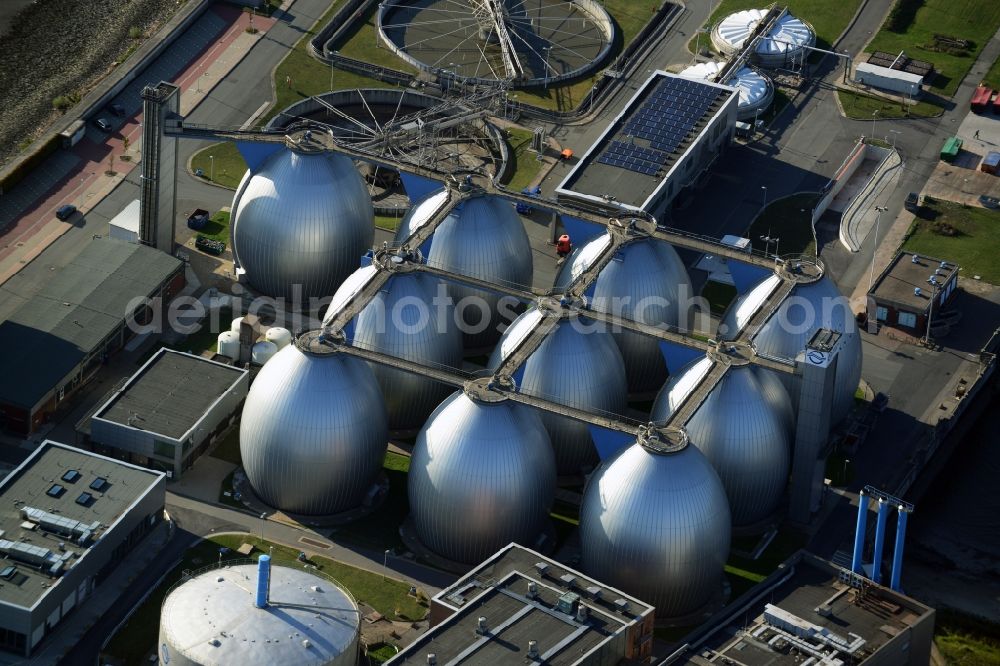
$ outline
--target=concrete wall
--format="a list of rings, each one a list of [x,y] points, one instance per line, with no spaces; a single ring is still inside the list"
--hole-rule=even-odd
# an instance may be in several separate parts
[[[817,203],[812,212],[812,224],[814,228],[816,224],[842,189],[856,171],[865,158],[865,144],[859,140],[830,181],[824,186],[822,198]]]

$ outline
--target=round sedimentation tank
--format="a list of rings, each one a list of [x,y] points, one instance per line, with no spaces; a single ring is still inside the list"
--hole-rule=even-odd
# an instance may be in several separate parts
[[[615,38],[615,22],[597,0],[540,0],[508,6],[499,2],[456,2],[452,0],[388,0],[380,4],[376,19],[380,43],[412,66],[440,77],[493,84],[502,79],[517,87],[550,85],[561,80],[579,77],[602,64],[608,55]]]
[[[754,118],[768,109],[773,101],[774,91],[773,84],[770,78],[750,66],[745,66],[721,83],[725,85],[737,88],[739,93],[737,115],[737,120],[745,120]],[[697,80],[715,81],[726,63],[709,61],[691,66],[680,72],[680,76]]]
[[[218,335],[217,342],[217,349],[219,354],[234,359],[238,359],[240,354],[240,341],[238,333],[231,331],[224,331]]]
[[[265,335],[265,340],[271,342],[280,350],[292,342],[292,334],[288,329],[281,327],[273,327],[268,329]]]
[[[311,571],[283,566],[271,566],[269,572],[269,592],[265,608],[256,607],[256,590],[260,565],[245,560],[240,563],[208,568],[170,589],[161,607],[158,656],[160,666],[210,666],[236,664],[243,666],[355,666],[359,655],[360,619],[358,607],[351,595],[330,579]]]
[[[247,171],[238,187],[232,203],[231,239],[236,262],[254,288],[266,295],[300,301],[328,297],[359,264],[363,253],[371,247],[374,235],[374,219],[371,199],[363,181],[352,161],[345,155],[289,145],[266,158],[254,172]]]
[[[434,301],[442,284],[437,278],[422,273],[410,272],[391,276],[388,281],[356,318],[352,338],[354,345],[434,367],[457,369],[462,365],[462,336],[455,321],[454,309],[449,303]],[[389,428],[394,431],[414,431],[420,428],[431,413],[454,389],[448,386],[409,372],[372,363],[371,367],[385,399]],[[341,304],[358,292],[371,270],[367,266],[347,280],[334,296],[328,313],[341,310]]]
[[[588,480],[579,514],[583,572],[657,606],[657,619],[685,618],[720,606],[723,599],[724,566],[728,556],[731,536],[731,520],[725,492],[717,474],[701,452],[694,446],[662,446],[645,442],[633,444],[602,464]]]
[[[730,366],[727,372],[685,425],[691,443],[704,453],[717,472],[726,491],[734,525],[738,527],[755,526],[774,515],[783,497],[790,469],[791,434],[786,416],[791,410],[790,400],[784,388],[773,383],[766,384],[759,379],[760,369],[748,364]],[[673,376],[657,397],[650,416],[654,422],[664,422],[697,386],[713,365],[712,357],[705,357],[694,362]]]
[[[412,523],[423,546],[452,562],[470,564],[481,561],[512,541],[532,548],[545,531],[556,484],[555,460],[545,428],[535,410],[509,401],[484,402],[464,392],[456,392],[444,401],[431,416],[419,434],[412,454],[408,486]]]
[[[327,515],[340,513],[359,507],[377,479],[387,447],[388,436],[384,402],[373,373],[365,362],[331,350],[319,342],[317,331],[305,334],[276,354],[260,371],[250,389],[243,408],[240,430],[240,448],[247,477],[254,490],[265,503],[286,512],[308,515]]]
[[[768,33],[759,40],[754,50],[753,56],[757,63],[764,67],[781,67],[802,62],[808,55],[808,47],[814,46],[816,38],[814,30],[808,23],[784,11],[775,21]],[[724,17],[711,31],[712,44],[726,56],[734,55],[743,49],[762,21],[769,14],[767,9],[750,9],[736,12]]]
[[[823,328],[841,333],[840,349],[836,371],[831,423],[837,423],[848,415],[854,403],[854,396],[860,382],[862,367],[861,338],[849,301],[816,263],[802,262],[811,278],[803,279],[751,340],[760,354],[793,360],[801,353],[817,331]],[[773,274],[746,293],[739,296],[723,317],[718,332],[719,339],[731,339],[737,335],[777,285],[780,278]],[[780,379],[787,389],[796,410],[798,404],[799,380],[797,376],[781,373]]]
[[[258,365],[263,365],[273,357],[278,351],[277,345],[272,342],[266,341],[260,341],[254,344],[251,350],[251,363]]]
[[[602,269],[593,285],[589,298],[593,310],[618,314],[648,325],[687,328],[686,316],[681,305],[688,302],[692,293],[690,279],[684,266],[673,247],[661,241],[647,238],[633,241],[620,247],[613,259]],[[659,389],[667,379],[667,367],[657,339],[630,331],[613,332],[623,357],[630,392],[640,394],[651,393]],[[573,252],[556,277],[555,289],[562,289],[587,268],[604,248],[608,238],[602,234]]]
[[[611,414],[624,414],[627,407],[627,384],[624,363],[613,337],[602,324],[582,318],[575,317],[562,320],[516,373],[514,377],[520,391],[594,413]],[[551,439],[559,476],[578,475],[590,470],[598,463],[598,455],[587,423],[543,411],[540,415]],[[531,309],[517,318],[504,334],[486,366],[494,372],[546,315],[543,309]]]
[[[482,279],[496,284],[530,290],[533,272],[532,249],[523,224],[512,204],[498,197],[483,195],[465,200],[438,226],[427,247],[423,247],[428,265],[461,275]],[[447,292],[458,310],[465,348],[469,350],[491,349],[511,320],[500,311],[508,311],[519,303],[516,299],[462,285],[456,282],[446,282]],[[395,236],[396,243],[402,243],[427,221],[429,215],[438,205],[440,192],[428,196],[410,210],[404,218]]]

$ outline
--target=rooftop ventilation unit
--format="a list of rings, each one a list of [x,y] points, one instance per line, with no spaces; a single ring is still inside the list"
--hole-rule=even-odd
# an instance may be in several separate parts
[[[537,645],[537,641],[533,640],[528,640],[527,656],[528,660],[537,660],[540,656]]]
[[[915,287],[914,290],[914,295],[916,296],[920,296],[922,295],[922,291],[920,287]]]
[[[911,262],[915,264],[919,263],[920,257],[918,254],[913,254],[911,258]]]
[[[68,537],[75,541],[79,545],[84,546],[100,527],[99,521],[88,524],[25,505],[20,511],[21,517],[38,524],[43,530]]]
[[[946,261],[941,261],[939,265],[940,268],[943,269],[947,268],[948,266]]]
[[[46,570],[51,576],[57,576],[61,573],[65,560],[63,556],[58,555],[49,549],[24,543],[0,539],[0,552],[4,553],[9,557],[14,560],[42,570]]]
[[[547,574],[549,567],[548,563],[539,562],[535,564],[535,568],[543,577]]]
[[[476,635],[484,636],[488,634],[489,630],[488,631],[487,618],[484,616],[480,616],[477,621]]]

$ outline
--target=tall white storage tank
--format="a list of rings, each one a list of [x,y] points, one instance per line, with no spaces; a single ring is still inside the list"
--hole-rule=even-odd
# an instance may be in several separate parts
[[[235,360],[239,358],[240,352],[240,342],[238,333],[231,330],[220,333],[217,339],[217,350],[219,354],[223,355]]]

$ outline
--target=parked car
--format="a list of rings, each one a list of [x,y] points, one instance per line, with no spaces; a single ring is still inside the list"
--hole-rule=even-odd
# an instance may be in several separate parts
[[[98,118],[94,120],[94,125],[101,130],[105,132],[111,132],[112,128],[110,123],[104,118]]]
[[[67,220],[77,212],[77,207],[72,204],[64,204],[58,208],[56,212],[56,216],[59,220],[63,221]]]
[[[109,105],[108,109],[111,114],[118,117],[123,117],[126,115],[126,111],[123,105],[116,103]]]

